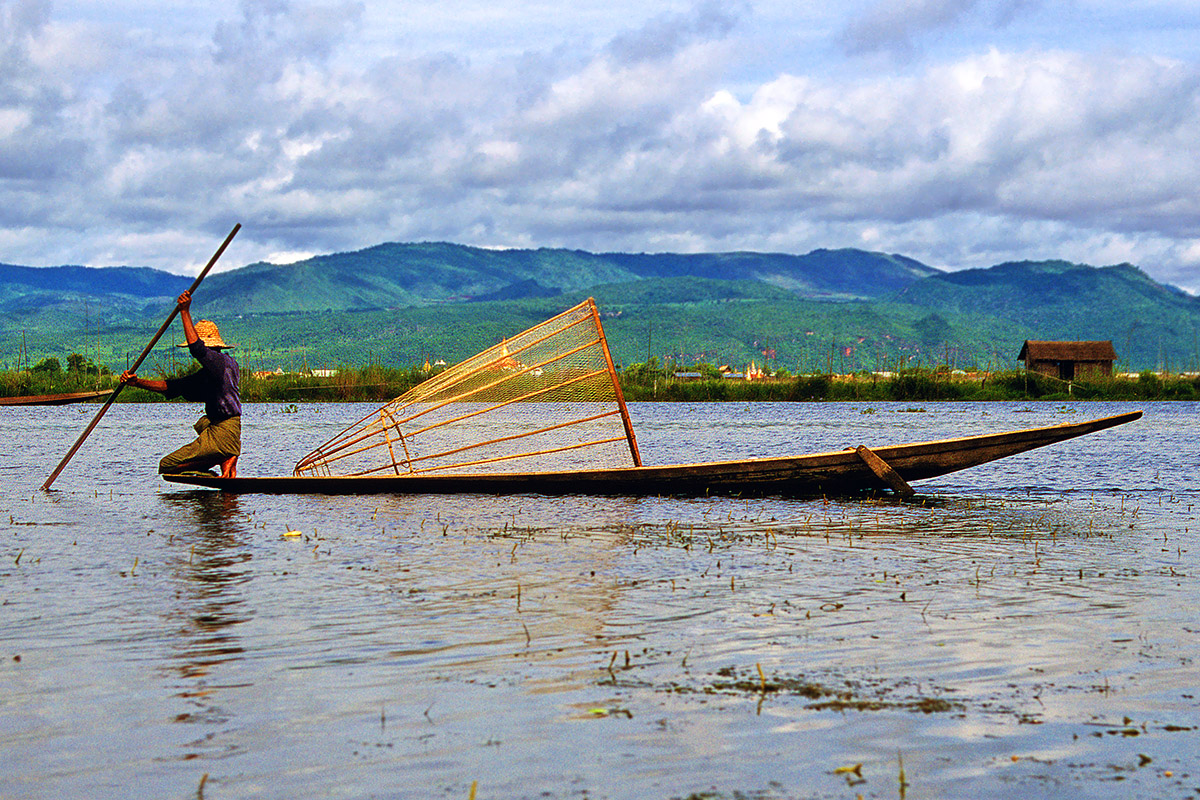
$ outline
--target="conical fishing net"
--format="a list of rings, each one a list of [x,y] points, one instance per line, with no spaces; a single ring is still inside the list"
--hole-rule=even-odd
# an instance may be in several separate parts
[[[293,471],[297,475],[357,476],[556,471],[640,465],[636,443],[593,299],[589,300],[438,374],[354,424],[300,460]]]

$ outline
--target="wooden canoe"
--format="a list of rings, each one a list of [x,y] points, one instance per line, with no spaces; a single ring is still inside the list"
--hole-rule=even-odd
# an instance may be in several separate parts
[[[43,395],[0,397],[0,406],[7,405],[56,405],[100,399],[109,396],[113,390],[97,391]]]
[[[1079,423],[942,440],[785,457],[751,459],[662,466],[645,466],[562,472],[516,472],[481,474],[436,474],[334,477],[310,476],[224,478],[198,473],[162,476],[173,483],[213,488],[233,493],[296,494],[325,494],[438,493],[630,495],[841,495],[889,489],[906,495],[907,482],[936,477],[1008,456],[1120,425],[1142,417],[1138,411]]]

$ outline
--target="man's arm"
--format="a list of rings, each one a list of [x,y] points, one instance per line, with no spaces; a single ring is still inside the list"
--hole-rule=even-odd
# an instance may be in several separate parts
[[[186,291],[181,294],[177,300],[177,306],[183,327],[186,341],[188,345],[196,342],[199,338],[190,315],[190,304],[191,302],[190,291]]]
[[[120,375],[120,383],[164,394],[167,392],[167,385],[165,381],[159,380],[148,380],[139,378],[132,370],[127,370]]]
[[[190,315],[191,291],[184,291],[177,300],[177,306],[183,326],[186,340],[189,345],[199,340]],[[148,380],[139,378],[132,370],[126,370],[120,377],[120,383],[164,394],[168,391],[167,383],[162,380]]]

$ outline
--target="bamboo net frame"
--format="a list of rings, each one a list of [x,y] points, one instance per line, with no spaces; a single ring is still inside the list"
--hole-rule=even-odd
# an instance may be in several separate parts
[[[590,299],[438,374],[357,421],[301,459],[294,468],[295,475],[338,475],[345,476],[554,471],[603,467],[641,465],[636,440],[594,300]]]

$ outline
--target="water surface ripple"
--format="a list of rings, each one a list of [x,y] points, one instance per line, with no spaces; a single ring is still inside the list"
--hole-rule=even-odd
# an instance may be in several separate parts
[[[1196,528],[1199,404],[1149,404],[1140,422],[920,484],[916,500],[434,496],[295,497],[231,496],[164,485],[153,473],[157,458],[184,440],[196,409],[176,404],[115,406],[48,494],[37,489],[95,412],[96,405],[0,410],[0,430],[11,451],[0,468],[0,753],[0,797],[430,798],[505,798],[1196,797],[1200,786],[1200,628]],[[645,404],[631,406],[643,457],[655,464],[836,450],[1056,424],[1133,410],[1129,404],[1017,403]],[[246,407],[244,474],[286,474],[298,457],[369,410],[366,406]]]

